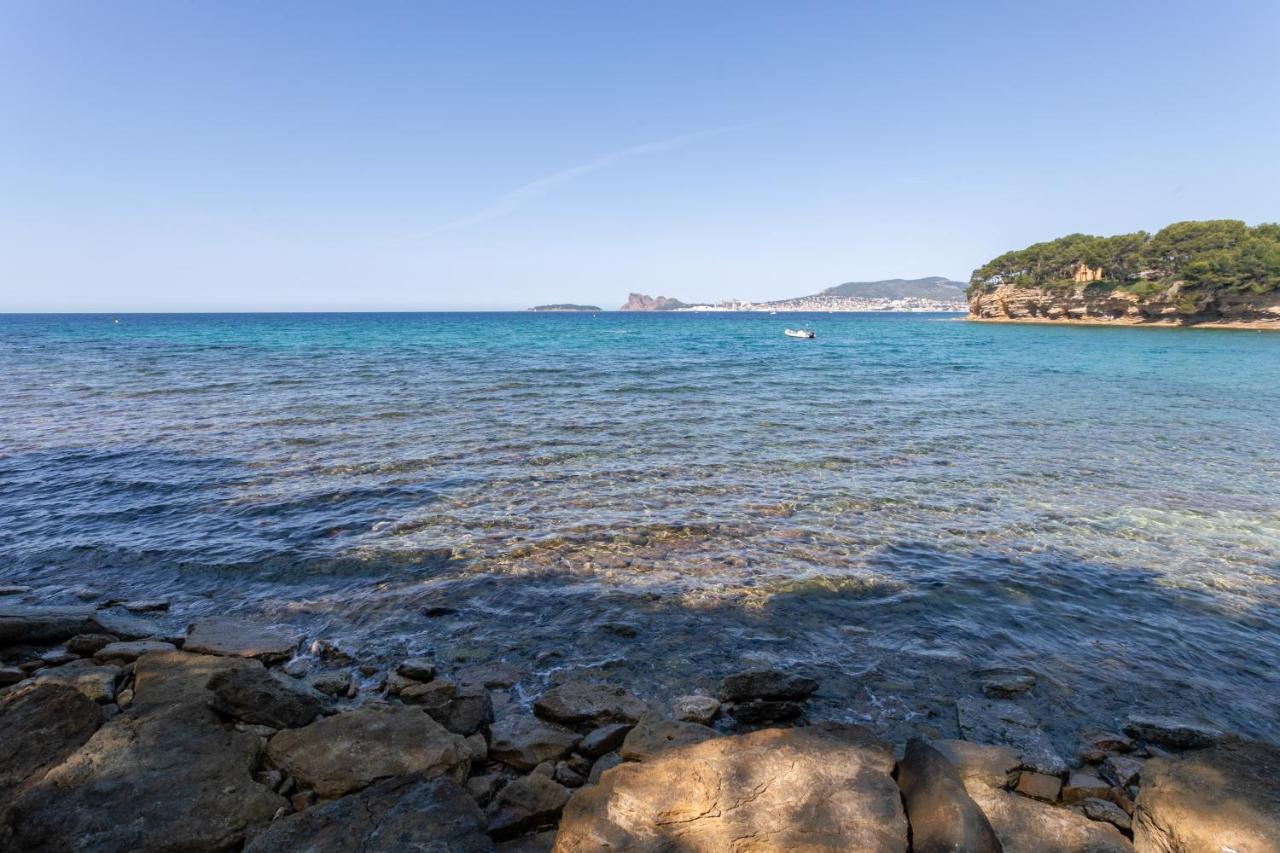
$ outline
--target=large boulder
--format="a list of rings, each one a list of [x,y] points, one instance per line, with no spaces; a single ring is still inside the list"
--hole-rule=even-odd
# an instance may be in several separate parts
[[[966,786],[968,793],[989,821],[1006,853],[1130,853],[1134,847],[1111,823],[1094,821],[1071,809],[1055,806],[971,780]]]
[[[599,784],[578,789],[564,810],[554,850],[558,853],[585,851],[692,851],[761,850],[850,851],[906,853],[907,829],[898,788],[891,776],[894,761],[890,748],[861,727],[827,725],[785,730],[774,729],[715,739],[662,754],[642,763],[625,763],[602,774]]]
[[[258,736],[235,731],[220,722],[212,710],[200,704],[184,703],[169,706],[134,708],[111,719],[63,762],[49,770],[38,782],[26,785],[5,816],[9,838],[0,838],[0,848],[17,850],[178,851],[197,853],[237,849],[248,835],[265,825],[288,801],[252,779],[251,771],[258,761],[261,747]]]
[[[727,702],[743,702],[755,699],[766,700],[803,700],[818,689],[818,682],[813,679],[793,673],[770,669],[762,669],[738,673],[725,678],[720,693],[720,699]]]
[[[1231,741],[1177,758],[1152,758],[1145,764],[1133,822],[1135,843],[1139,850],[1166,853],[1219,853],[1227,849],[1252,853],[1280,853],[1280,748],[1273,745],[1240,741]]]
[[[534,711],[539,717],[568,726],[586,725],[594,727],[610,723],[634,723],[648,710],[646,704],[622,688],[615,685],[579,681],[573,681],[548,689],[534,702]]]
[[[29,779],[38,780],[45,771],[61,762],[91,737],[101,723],[102,710],[97,704],[72,687],[58,684],[28,686],[0,699],[0,810],[19,786]]]
[[[907,744],[903,760],[898,763],[897,782],[902,791],[912,835],[912,850],[916,853],[948,853],[959,850],[975,853],[1002,853],[1001,844],[987,818],[966,792],[962,779],[944,755],[922,740],[913,738]]]
[[[268,754],[273,763],[304,787],[314,789],[320,797],[334,798],[359,790],[380,779],[407,774],[419,774],[425,777],[446,776],[461,784],[466,778],[470,763],[470,752],[461,736],[451,733],[421,710],[403,706],[370,706],[321,719],[303,728],[281,731],[272,737],[268,745]]]
[[[275,822],[246,846],[245,853],[346,853],[359,850],[363,853],[493,853],[495,843],[484,833],[484,816],[470,796],[449,778],[409,775],[379,781],[360,792],[310,808]]]
[[[305,726],[317,717],[326,707],[326,702],[321,694],[296,680],[274,674],[255,662],[252,666],[223,669],[210,678],[207,687],[212,696],[210,701],[215,710],[247,723],[264,725],[279,729]]]
[[[1038,772],[1050,775],[1064,775],[1069,768],[1066,762],[1028,711],[1010,701],[967,697],[956,701],[959,729],[964,740],[987,744],[1003,744],[1011,747],[1019,753],[1023,765]]]
[[[193,622],[188,628],[183,648],[190,652],[222,656],[255,658],[266,663],[276,663],[288,659],[296,650],[302,637],[294,631],[264,626],[229,617],[210,617]]]
[[[566,757],[581,740],[580,736],[568,730],[543,723],[532,717],[514,714],[501,719],[492,726],[488,753],[490,758],[522,771],[528,771],[545,761],[555,762]]]

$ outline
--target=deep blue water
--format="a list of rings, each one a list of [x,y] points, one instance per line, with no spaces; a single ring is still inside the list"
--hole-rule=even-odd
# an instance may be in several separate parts
[[[171,597],[174,623],[214,610],[291,623],[374,659],[427,650],[449,667],[501,659],[520,671],[519,700],[564,667],[597,669],[658,697],[713,685],[730,668],[756,662],[804,666],[821,678],[821,714],[865,720],[887,732],[954,728],[953,699],[977,691],[972,671],[993,661],[1026,665],[1041,677],[1028,703],[1055,732],[1114,721],[1133,708],[1189,714],[1251,735],[1280,737],[1280,334],[1232,331],[980,325],[943,315],[520,314],[155,315],[0,316],[0,579],[35,586],[27,601],[64,602],[85,598]],[[818,331],[817,341],[785,339],[781,329],[806,321]]]

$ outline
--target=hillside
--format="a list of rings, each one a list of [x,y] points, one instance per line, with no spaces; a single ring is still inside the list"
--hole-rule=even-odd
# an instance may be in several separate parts
[[[1074,234],[1006,253],[974,271],[967,291],[971,319],[1104,322],[1132,324],[1155,323],[1182,325],[1280,325],[1280,224],[1266,224],[1250,227],[1238,220],[1176,222],[1153,235],[1143,232],[1104,237]]]
[[[900,279],[860,282],[848,282],[828,288],[818,295],[851,298],[874,299],[927,299],[941,301],[964,301],[964,283],[937,276],[932,276],[913,280]]]

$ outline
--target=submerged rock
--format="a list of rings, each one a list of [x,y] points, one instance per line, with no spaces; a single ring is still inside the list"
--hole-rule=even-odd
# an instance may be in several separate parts
[[[676,698],[673,702],[673,714],[677,720],[698,723],[705,725],[710,724],[720,712],[721,703],[713,697],[702,695],[688,695]]]
[[[839,726],[816,726],[806,728],[762,731],[732,737],[716,738],[664,753],[642,763],[625,763],[602,775],[599,784],[578,789],[565,808],[554,849],[558,853],[576,853],[606,849],[633,851],[805,850],[906,853],[907,827],[897,786],[890,775],[894,763],[890,749],[863,728]]]
[[[246,846],[245,853],[292,853],[304,850],[310,853],[346,853],[351,850],[366,853],[398,853],[411,850],[420,853],[490,853],[495,849],[493,841],[484,833],[484,816],[474,802],[452,779],[407,775],[376,782],[361,792],[312,807],[298,814],[278,820]]]
[[[1270,744],[1230,741],[1176,758],[1155,758],[1147,761],[1133,819],[1135,843],[1139,850],[1163,853],[1219,853],[1226,850],[1254,853],[1277,853],[1280,849],[1280,748]]]
[[[818,682],[813,679],[779,670],[765,669],[744,672],[729,676],[725,679],[720,692],[720,700],[728,702],[743,702],[755,699],[768,700],[803,700],[817,690]]]
[[[189,652],[221,656],[255,658],[269,664],[285,661],[295,652],[302,638],[299,634],[281,629],[262,626],[246,621],[229,617],[208,617],[189,625],[183,649]]]
[[[407,659],[399,664],[396,671],[400,676],[413,681],[428,682],[434,680],[437,670],[434,661],[427,658],[417,657]]]
[[[1024,766],[1049,775],[1062,775],[1068,771],[1067,764],[1031,715],[1021,707],[1008,701],[966,697],[956,701],[959,728],[964,739],[980,743],[1005,744],[1017,750]]]
[[[912,850],[916,853],[948,853],[953,850],[969,853],[1001,853],[1001,845],[987,818],[970,797],[959,774],[943,754],[922,740],[914,738],[907,743],[904,759],[898,763],[897,782],[902,792],[912,836]]]
[[[608,723],[634,723],[648,710],[647,705],[620,686],[582,681],[571,681],[548,690],[534,702],[534,711],[539,717],[569,726],[582,725],[598,726]]]
[[[796,719],[803,715],[804,706],[797,701],[775,700],[761,700],[757,699],[730,705],[730,712],[737,722],[748,725],[755,725],[787,721]]]
[[[995,667],[977,672],[984,693],[987,697],[1000,699],[1011,698],[1030,691],[1036,684],[1036,676],[1029,670],[1019,667]]]
[[[319,693],[292,679],[274,674],[260,665],[255,665],[224,670],[213,675],[206,686],[212,695],[210,703],[216,710],[247,723],[268,726],[278,729],[305,726],[317,717],[326,707],[326,702]]]
[[[327,798],[338,797],[365,787],[380,778],[415,773],[426,777],[447,776],[460,783],[465,781],[470,763],[470,752],[461,736],[451,733],[421,710],[402,706],[369,706],[318,720],[300,729],[281,731],[270,739],[267,752],[273,763],[304,786]]]
[[[1127,735],[1147,742],[1178,749],[1191,749],[1207,747],[1219,742],[1224,736],[1223,732],[1215,728],[1179,718],[1138,715],[1132,715],[1127,720],[1123,728]]]

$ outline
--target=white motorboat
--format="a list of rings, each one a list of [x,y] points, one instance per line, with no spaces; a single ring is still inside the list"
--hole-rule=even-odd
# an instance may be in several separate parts
[[[788,328],[783,332],[786,336],[805,339],[814,339],[816,336],[814,331],[806,329],[792,329]]]

